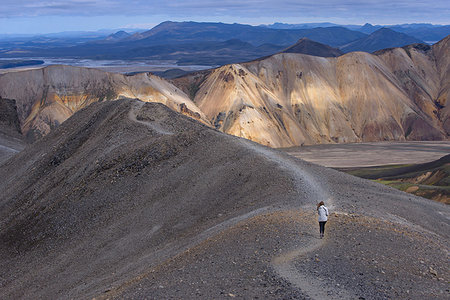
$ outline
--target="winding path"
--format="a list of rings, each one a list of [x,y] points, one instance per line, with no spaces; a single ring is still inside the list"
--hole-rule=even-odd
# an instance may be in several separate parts
[[[137,119],[137,110],[139,110],[146,103],[144,102],[137,102],[135,106],[134,107],[130,109],[128,116],[130,120],[147,126],[148,127],[159,134],[166,135],[173,135],[173,132],[169,131],[165,129],[159,124],[155,122],[151,122],[140,120]]]
[[[322,289],[323,283],[318,279],[306,274],[300,272],[294,265],[296,259],[321,247],[326,241],[326,239],[319,239],[312,235],[312,238],[303,246],[275,257],[272,261],[272,266],[279,275],[313,299],[334,299],[338,293],[341,299],[353,299],[356,297],[345,290],[333,288],[333,294],[328,293],[329,289]],[[298,167],[294,160],[279,153],[275,150],[261,146],[247,140],[239,139],[238,141],[249,150],[253,151],[259,156],[272,162],[276,163],[278,167],[290,173],[295,179],[295,185],[298,192],[306,193],[310,202],[303,205],[300,208],[309,211],[314,211],[316,203],[324,199],[332,210],[334,206],[331,198],[324,183],[302,169]],[[299,206],[281,208],[263,207],[240,216],[230,219],[211,228],[205,231],[198,236],[201,241],[219,232],[224,229],[234,225],[243,220],[270,212],[288,209],[294,209],[298,210]],[[137,120],[137,111],[142,107],[144,103],[139,103],[129,111],[129,117],[132,121],[143,124],[160,134],[174,134],[163,128],[157,123]]]
[[[307,243],[299,248],[281,254],[272,260],[272,266],[279,275],[313,299],[336,299],[336,295],[339,295],[339,299],[356,299],[356,295],[342,288],[333,286],[325,286],[320,279],[301,272],[295,265],[295,261],[305,255],[318,249],[326,243],[326,239],[318,239],[314,233]],[[296,163],[281,155],[277,152],[268,148],[265,148],[245,140],[241,140],[246,147],[254,151],[264,158],[274,162],[281,168],[291,173],[296,180],[296,186],[298,190],[307,190],[310,195],[311,202],[302,206],[301,208],[308,211],[314,211],[316,203],[321,200],[325,200],[330,208],[334,208],[335,206],[327,190],[326,184],[323,184],[323,180],[319,181],[314,176],[299,168]]]

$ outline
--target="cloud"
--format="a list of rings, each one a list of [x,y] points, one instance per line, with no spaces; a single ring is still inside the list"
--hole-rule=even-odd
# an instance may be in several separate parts
[[[74,16],[137,15],[141,16],[145,15],[150,16],[161,15],[188,20],[198,17],[209,17],[234,16],[238,18],[288,18],[297,18],[300,22],[305,19],[318,19],[327,20],[331,19],[352,20],[358,19],[371,21],[375,20],[397,22],[405,21],[409,18],[417,22],[430,21],[450,23],[450,6],[448,0],[423,1],[397,0],[369,0],[365,1],[347,0],[325,0],[321,1],[301,0],[249,0],[245,1],[239,0],[168,0],[164,1],[146,0],[99,0],[95,1],[85,0],[50,0],[45,1],[33,0],[2,0],[0,11],[0,18],[65,15]]]

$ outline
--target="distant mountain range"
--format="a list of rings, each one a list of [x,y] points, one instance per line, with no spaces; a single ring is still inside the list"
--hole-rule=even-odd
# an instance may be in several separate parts
[[[315,56],[328,57],[337,57],[343,54],[343,52],[336,48],[333,48],[327,45],[322,44],[311,40],[307,38],[301,38],[298,42],[282,51],[282,53],[298,53],[307,54]]]
[[[105,40],[114,41],[115,41],[119,40],[124,39],[130,36],[131,34],[126,32],[122,30],[120,31],[118,31],[108,36]]]
[[[133,34],[120,31],[105,37],[85,42],[75,41],[72,45],[68,45],[66,41],[57,40],[53,43],[51,38],[43,37],[38,37],[38,41],[28,41],[22,44],[16,43],[0,42],[0,57],[50,57],[104,59],[131,59],[174,60],[181,64],[196,64],[219,65],[250,60],[276,53],[295,43],[301,38],[306,37],[317,42],[333,46],[340,46],[365,37],[366,34],[341,27],[315,28],[288,30],[290,29],[275,29],[239,24],[180,22],[164,22],[150,30]],[[38,46],[41,41],[43,46]]]
[[[339,56],[340,52],[361,51],[372,52],[380,49],[404,46],[413,43],[422,43],[421,39],[394,30],[392,26],[388,28],[381,28],[367,24],[363,26],[353,25],[345,27],[335,26],[331,23],[313,23],[298,25],[281,24],[269,26],[254,26],[239,24],[185,22],[172,22],[168,21],[160,24],[149,30],[132,34],[121,30],[115,33],[95,39],[90,36],[83,41],[78,35],[76,39],[64,38],[59,35],[52,37],[40,36],[34,40],[29,38],[23,42],[0,41],[0,57],[46,57],[132,60],[165,60],[176,61],[179,65],[194,64],[215,66],[231,63],[237,63],[256,59],[277,53],[283,50],[298,53],[320,56]],[[404,31],[438,31],[445,32],[447,26],[418,25],[414,26],[398,25]],[[311,41],[297,44],[302,38],[306,38]],[[330,50],[334,47],[340,49]]]
[[[185,22],[164,22],[148,31],[132,35],[127,41],[138,40],[142,43],[153,45],[158,45],[170,43],[182,43],[204,41],[222,41],[232,39],[238,39],[252,44],[258,46],[266,43],[281,45],[289,45],[294,43],[300,38],[305,37],[333,46],[338,46],[355,40],[365,36],[359,32],[354,31],[341,27],[316,28],[287,30],[285,29],[275,29],[239,24],[209,23]]]
[[[193,42],[182,44],[177,44],[159,45],[144,47],[138,47],[110,57],[120,58],[124,56],[138,59],[165,60],[176,60],[178,64],[184,65],[189,64],[212,65],[221,65],[234,62],[251,60],[263,56],[271,55],[279,51],[285,47],[272,44],[264,44],[259,46],[255,46],[247,42],[244,42],[238,39],[232,39],[221,42]]]
[[[440,40],[450,34],[450,25],[436,25],[424,23],[391,25],[373,25],[369,23],[362,25],[339,25],[334,23],[324,22],[322,23],[308,23],[296,24],[276,23],[269,25],[260,25],[264,27],[275,29],[303,29],[319,27],[329,27],[338,26],[365,33],[366,34],[370,34],[382,28],[389,28],[400,33],[404,33],[423,41],[430,42],[435,42]]]
[[[387,48],[400,47],[411,44],[420,43],[424,43],[420,40],[403,33],[400,33],[388,28],[382,28],[361,39],[352,42],[339,48],[345,52],[360,51],[369,52],[373,52],[378,50]]]
[[[393,30],[397,32],[406,34],[416,38],[430,43],[438,41],[450,34],[450,25],[442,25],[420,24],[410,24],[385,26],[377,25],[372,25],[367,23],[359,29],[358,28],[346,27],[347,28],[359,31],[370,34],[382,28],[388,28]]]

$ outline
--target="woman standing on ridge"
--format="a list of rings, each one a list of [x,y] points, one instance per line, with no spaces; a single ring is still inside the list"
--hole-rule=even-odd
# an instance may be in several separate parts
[[[320,233],[320,238],[322,238],[324,237],[325,225],[327,221],[327,217],[329,214],[327,206],[326,208],[323,201],[322,201],[317,205],[318,217]]]

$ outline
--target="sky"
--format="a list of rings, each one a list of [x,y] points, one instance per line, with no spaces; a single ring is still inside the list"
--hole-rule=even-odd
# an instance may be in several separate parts
[[[272,0],[168,0],[162,1],[144,0],[0,0],[0,34],[33,34],[70,31],[92,31],[103,29],[130,28],[149,29],[163,21],[186,21],[239,23],[255,25],[279,22],[294,24],[312,22],[331,22],[339,24],[362,24],[366,23],[386,25],[390,24],[417,23],[450,24],[450,0],[366,0]]]

